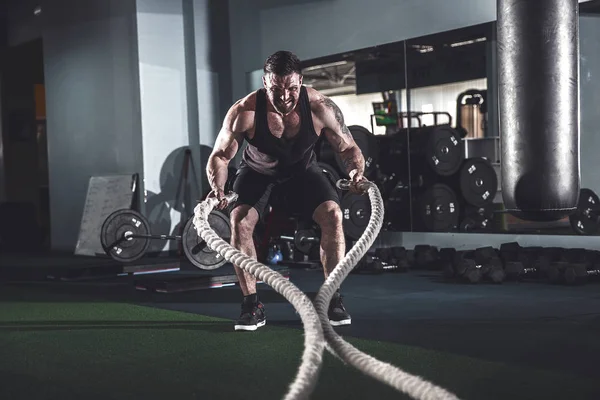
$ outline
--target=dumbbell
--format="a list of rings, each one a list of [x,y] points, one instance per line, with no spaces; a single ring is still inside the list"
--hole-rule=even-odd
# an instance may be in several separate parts
[[[570,263],[563,261],[556,261],[550,263],[547,267],[546,271],[546,275],[548,282],[554,284],[558,284],[564,282],[564,272],[570,265]]]
[[[366,254],[359,262],[355,268],[354,272],[366,274],[378,274],[382,273],[387,269],[383,267],[389,264],[385,261],[389,258],[391,254],[391,250],[387,248],[378,248],[375,250],[375,254]]]
[[[576,265],[571,265],[565,269],[564,274],[564,279],[566,284],[573,285],[579,285],[587,283],[590,278],[594,278],[600,276],[600,266],[596,266],[588,269],[585,265],[580,264]]]
[[[504,263],[504,269],[507,279],[519,281],[525,279],[530,278],[534,278],[538,276],[539,269],[535,267],[525,267],[521,261],[509,261]]]
[[[374,259],[373,258],[371,267],[376,273],[391,272],[399,272],[399,267],[398,265],[390,264],[384,262],[380,260]]]
[[[600,271],[596,268],[588,269],[587,265],[583,263],[554,262],[550,266],[547,273],[548,281],[554,284],[564,283],[570,285],[576,285],[585,284],[589,277],[599,275]]]
[[[399,272],[401,269],[399,265],[393,262],[391,250],[390,248],[379,248],[375,250],[375,255],[366,255],[366,259],[367,263],[371,264],[371,268],[380,273],[386,271]]]
[[[428,245],[416,245],[414,248],[414,256],[415,266],[419,268],[430,268],[435,267],[438,260],[438,248]]]
[[[391,248],[376,248],[374,254],[373,258],[380,260],[384,262],[389,263],[391,259],[392,255]]]
[[[389,261],[390,264],[398,265],[398,272],[404,272],[408,271],[410,266],[408,258],[408,253],[406,248],[399,246],[395,246],[390,248],[391,255]]]
[[[468,252],[461,251],[455,253],[452,263],[448,263],[444,268],[444,274],[447,279],[456,279],[470,283],[479,283],[482,278],[482,272],[480,268],[479,269],[474,259],[468,256]]]
[[[406,272],[408,269],[408,262],[405,248],[399,247],[392,247],[388,248],[376,248],[374,256],[372,256],[373,261],[380,261],[387,270],[393,270],[396,272]]]
[[[373,274],[378,272],[374,271],[371,267],[372,256],[367,254],[365,254],[357,263],[351,272],[353,273],[362,274]]]
[[[445,272],[446,277],[458,277],[472,283],[478,283],[484,279],[494,283],[502,283],[505,279],[506,275],[504,270],[502,261],[498,258],[496,250],[490,246],[483,248],[479,248],[473,251],[457,252],[454,257],[452,265],[446,265]]]
[[[556,263],[561,261],[564,250],[565,249],[553,247],[551,248],[542,248],[533,262],[530,260],[526,260],[530,262],[524,265],[525,269],[528,270],[528,275],[531,277],[547,279],[551,283],[560,277],[560,271],[562,267]]]
[[[389,264],[379,259],[378,257],[371,254],[366,254],[359,262],[355,268],[354,268],[353,272],[357,273],[368,274],[380,274],[386,271],[398,271],[398,265]]]
[[[463,278],[472,283],[478,283],[484,279],[496,283],[502,283],[505,278],[505,274],[502,262],[498,256],[496,250],[491,247],[479,248],[473,251],[458,252],[455,254],[452,267],[452,273],[448,266],[445,267],[446,275],[460,276],[465,273],[468,273]],[[474,268],[478,271],[476,272],[472,269]]]
[[[550,283],[556,284],[560,283],[573,284],[583,284],[588,276],[587,270],[592,270],[598,258],[596,251],[589,251],[585,249],[568,249],[561,253],[559,261],[553,261],[547,268],[547,277]]]
[[[483,278],[494,283],[501,283],[506,279],[506,274],[504,270],[502,261],[499,257],[498,253],[494,247],[483,247],[475,250],[473,255],[476,263],[481,269]]]
[[[510,275],[509,279],[522,279],[525,275],[530,273],[537,256],[533,252],[522,247],[516,242],[511,242],[509,243],[503,243],[499,249],[499,256],[503,263],[505,271]]]
[[[482,273],[484,278],[490,282],[495,283],[502,283],[506,278],[506,273],[505,273],[502,261],[498,258],[491,258],[481,265]]]
[[[559,260],[564,249],[560,248],[522,247],[517,243],[513,242],[507,243],[501,245],[499,253],[504,264],[504,268],[509,279],[514,280],[518,280],[542,277],[546,277],[548,269],[551,263]]]

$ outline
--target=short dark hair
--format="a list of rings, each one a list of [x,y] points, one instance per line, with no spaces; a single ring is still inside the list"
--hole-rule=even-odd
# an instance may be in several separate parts
[[[263,70],[265,74],[272,73],[278,76],[286,76],[295,73],[301,74],[301,70],[300,61],[296,55],[288,51],[277,51],[268,57],[265,62]]]

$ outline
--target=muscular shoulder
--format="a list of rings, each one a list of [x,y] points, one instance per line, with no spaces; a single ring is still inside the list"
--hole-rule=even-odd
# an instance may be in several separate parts
[[[326,102],[331,100],[329,98],[317,90],[310,87],[306,87],[311,110],[313,114],[318,115],[325,110]]]
[[[312,88],[307,88],[310,105],[314,120],[322,125],[323,128],[336,128],[343,125],[343,116],[341,111],[332,99],[316,90]]]
[[[229,110],[225,119],[225,124],[232,132],[241,133],[248,131],[253,127],[256,105],[256,92],[252,92],[234,103]]]

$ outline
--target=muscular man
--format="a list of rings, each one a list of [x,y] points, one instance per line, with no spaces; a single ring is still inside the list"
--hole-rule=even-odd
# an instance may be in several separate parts
[[[339,154],[351,179],[356,183],[364,179],[364,158],[345,124],[342,113],[333,101],[316,90],[303,86],[299,59],[288,51],[278,51],[267,58],[264,67],[263,88],[240,99],[229,109],[207,164],[207,174],[212,190],[209,196],[215,196],[221,201],[217,208],[221,209],[227,206],[224,196],[224,188],[228,175],[228,164],[234,157],[243,141],[247,142],[233,187],[239,197],[230,214],[232,229],[231,245],[247,255],[256,258],[253,234],[255,226],[265,212],[273,189],[283,186],[289,199],[293,199],[302,215],[315,221],[321,229],[320,254],[326,278],[345,254],[345,243],[338,195],[334,187],[317,164],[313,147],[322,134]],[[266,324],[264,305],[258,300],[255,277],[235,266],[243,296],[241,315],[235,324],[235,330],[254,330]],[[332,299],[329,309],[329,320],[335,326],[350,324],[351,318],[345,309],[339,289]]]

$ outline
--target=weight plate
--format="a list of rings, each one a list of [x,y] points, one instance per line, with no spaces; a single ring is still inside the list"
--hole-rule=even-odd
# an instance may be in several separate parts
[[[457,131],[449,126],[434,126],[417,129],[416,135],[422,137],[417,142],[419,146],[425,146],[422,150],[426,161],[430,168],[437,174],[441,176],[450,176],[459,171],[464,159],[464,152],[461,138]]]
[[[482,207],[492,202],[496,194],[498,186],[498,180],[495,170],[492,165],[487,159],[478,157],[466,159],[461,168],[459,178],[461,195],[467,203],[478,207]]]
[[[204,270],[215,270],[227,262],[219,253],[209,248],[207,244],[198,234],[194,226],[192,216],[185,225],[182,239],[183,249],[186,256],[193,265]],[[214,209],[209,215],[208,221],[211,227],[219,237],[229,243],[231,238],[231,227],[229,217],[225,214]]]
[[[343,197],[341,201],[341,207],[343,218],[343,227],[345,235],[352,239],[357,240],[360,238],[367,226],[371,215],[371,208],[369,199],[367,195],[361,195],[348,192]]]
[[[593,190],[586,188],[582,188],[580,191],[578,206],[576,211],[568,217],[573,230],[580,235],[592,235],[598,233],[599,223],[599,214],[600,200]]]
[[[317,245],[317,241],[316,243],[315,240],[310,240],[318,237],[315,231],[311,229],[297,230],[294,236],[294,243],[295,249],[304,254],[309,254],[313,246]],[[309,238],[309,240],[305,240]]]
[[[451,230],[458,226],[459,214],[459,208],[456,193],[448,186],[444,184],[434,184],[422,193],[415,204],[417,214],[424,228],[429,231],[434,231],[441,232]]]
[[[131,238],[125,239],[126,236],[133,235],[150,235],[150,227],[148,221],[139,213],[133,210],[125,209],[114,211],[109,215],[104,222],[101,228],[101,244],[107,255],[120,262],[127,263],[140,259],[146,252],[150,244],[150,239],[146,238]]]

